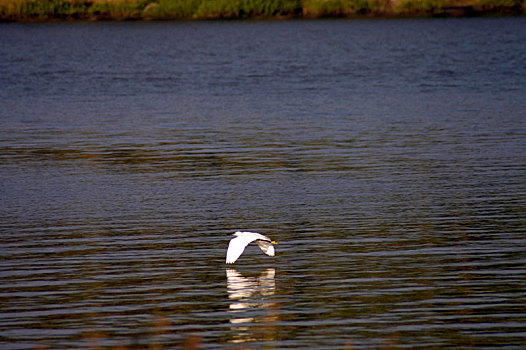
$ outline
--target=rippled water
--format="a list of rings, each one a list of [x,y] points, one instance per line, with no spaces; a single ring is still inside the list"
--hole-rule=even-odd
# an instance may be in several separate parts
[[[0,349],[141,348],[305,348],[328,349],[453,348],[519,349],[526,347],[526,65],[526,23],[524,18],[497,19],[163,23],[0,24]],[[237,229],[259,231],[280,242],[275,259],[250,246],[233,267],[223,263],[230,235]]]

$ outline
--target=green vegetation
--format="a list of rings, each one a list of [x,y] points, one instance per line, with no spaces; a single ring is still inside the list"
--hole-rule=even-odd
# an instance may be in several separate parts
[[[300,10],[300,5],[299,1],[293,0],[268,0],[264,1],[260,0],[203,0],[194,15],[195,18],[231,18],[235,19],[242,18],[264,18],[280,16],[287,16],[294,15],[296,11]]]
[[[302,2],[303,14],[309,17],[347,17],[359,15],[373,15],[384,16],[395,15],[394,11],[393,2],[389,0],[327,0],[323,1],[317,0],[305,0]]]
[[[103,19],[120,20],[134,19],[139,20],[174,19],[184,20],[199,19],[248,19],[346,17],[375,16],[384,17],[407,16],[447,16],[493,14],[511,14],[524,15],[526,8],[526,0],[0,0],[0,21],[35,21],[58,20],[99,20]]]

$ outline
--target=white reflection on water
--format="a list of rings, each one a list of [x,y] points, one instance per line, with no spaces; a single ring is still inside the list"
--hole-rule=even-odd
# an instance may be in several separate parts
[[[236,270],[231,268],[226,269],[228,295],[231,301],[229,309],[231,328],[235,335],[230,342],[239,343],[262,340],[275,340],[273,324],[278,320],[278,315],[276,303],[267,298],[275,294],[275,268],[269,268],[262,272],[259,277],[245,277]]]

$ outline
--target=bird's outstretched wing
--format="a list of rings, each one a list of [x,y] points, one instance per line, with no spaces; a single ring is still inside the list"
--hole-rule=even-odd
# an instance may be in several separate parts
[[[258,238],[254,237],[249,237],[241,236],[232,239],[229,244],[227,252],[226,261],[227,264],[231,264],[235,262],[240,256],[243,252],[246,246]]]
[[[266,241],[262,240],[257,240],[256,242],[263,252],[269,256],[274,256],[275,254],[274,246],[273,246],[271,242]]]
[[[239,257],[243,252],[247,244],[244,242],[247,240],[244,240],[240,237],[236,237],[229,242],[229,244],[226,257],[226,263],[229,264],[233,264]]]

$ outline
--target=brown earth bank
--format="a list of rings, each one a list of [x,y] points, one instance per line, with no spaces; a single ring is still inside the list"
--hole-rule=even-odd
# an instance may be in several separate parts
[[[526,8],[526,0],[44,0],[43,0],[0,0],[0,22],[61,21],[88,20],[182,20],[245,19],[279,19],[302,18],[308,19],[323,18],[410,17],[450,17],[524,15]]]

